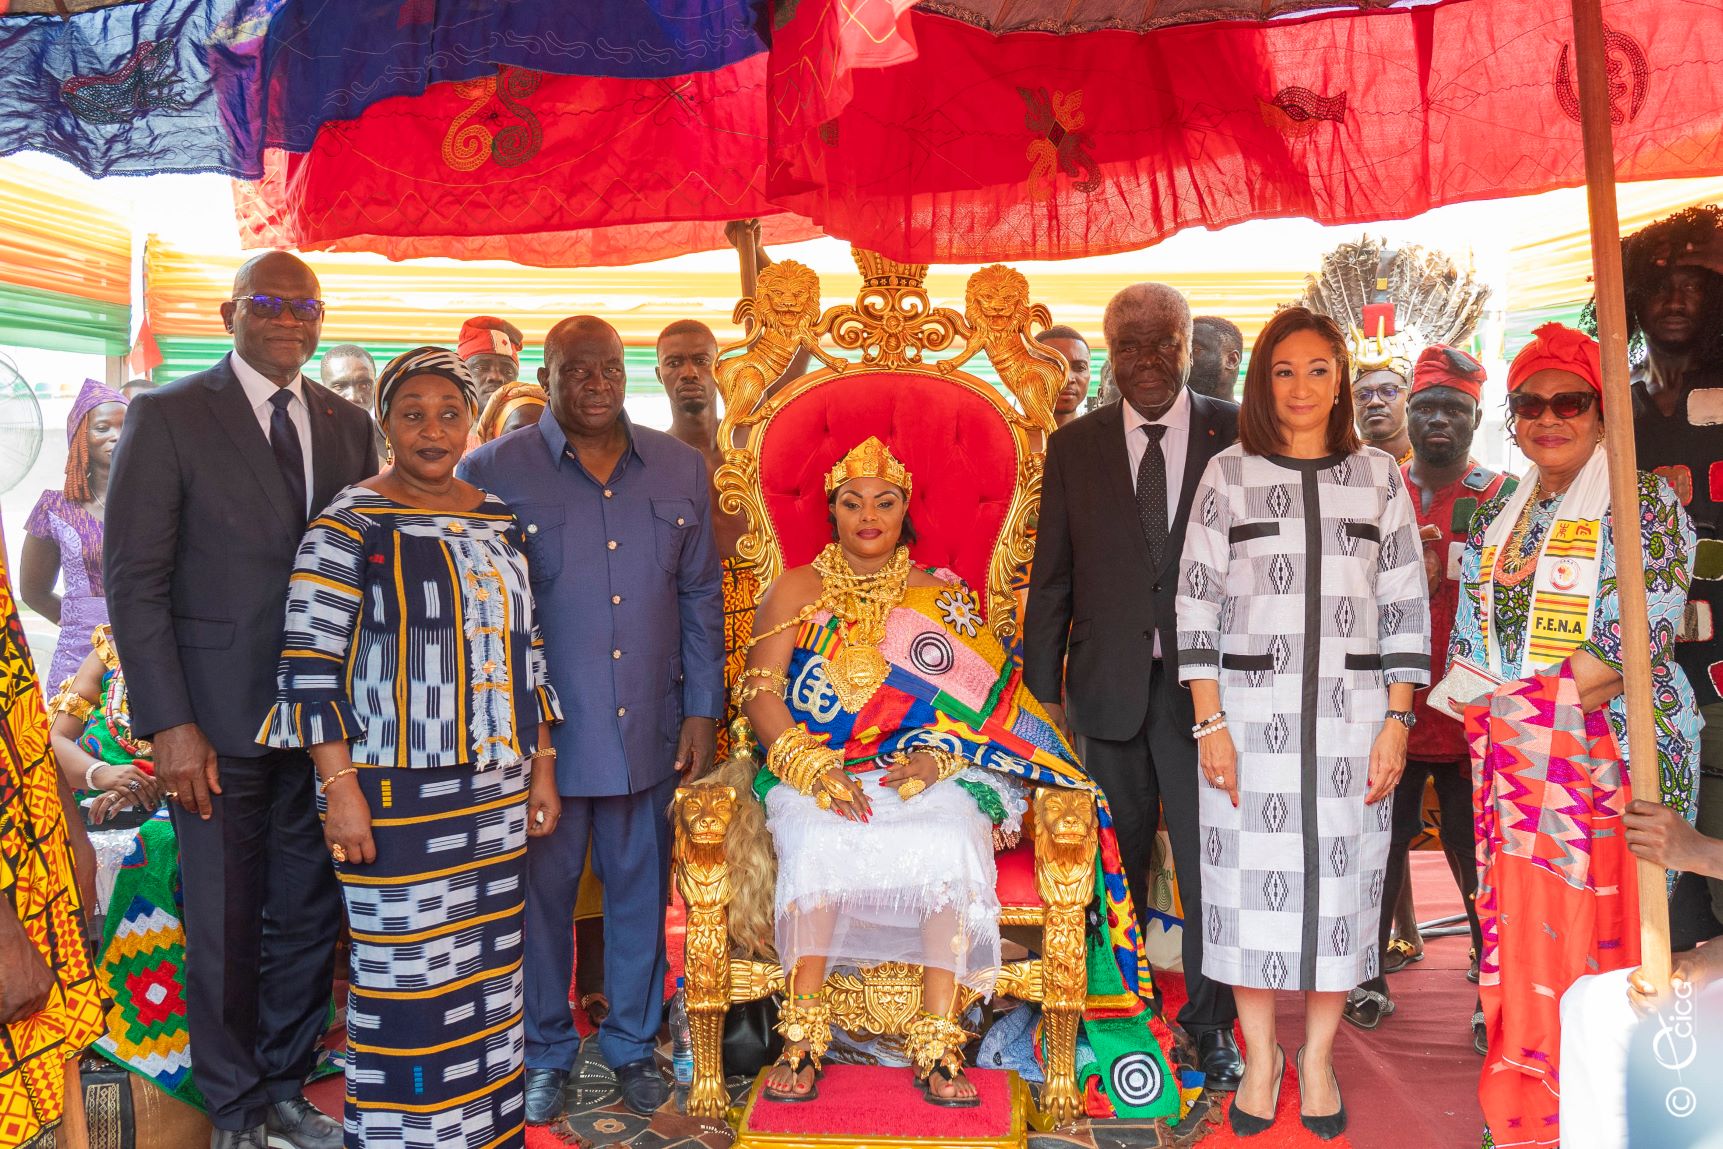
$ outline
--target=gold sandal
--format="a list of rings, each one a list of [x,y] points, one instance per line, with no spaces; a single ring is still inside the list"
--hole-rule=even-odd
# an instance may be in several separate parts
[[[932,1077],[936,1072],[949,1084],[955,1082],[965,1069],[961,1051],[971,1035],[953,1020],[922,1010],[906,1029],[905,1051],[914,1066],[912,1080],[921,1090],[924,1101],[937,1107],[966,1109],[980,1107],[980,1097],[941,1096],[932,1090]]]
[[[787,1092],[762,1086],[762,1095],[771,1102],[800,1103],[816,1100],[818,1096],[818,1082],[823,1073],[821,1061],[831,1042],[830,1007],[822,995],[810,995],[801,1001],[791,998],[782,1005],[776,1029],[787,1043],[773,1066],[788,1066],[794,1078],[811,1066],[815,1074],[806,1094],[792,1091]]]

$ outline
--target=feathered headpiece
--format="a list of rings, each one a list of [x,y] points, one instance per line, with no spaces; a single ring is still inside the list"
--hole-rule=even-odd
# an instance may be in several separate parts
[[[908,471],[891,453],[888,447],[878,437],[870,436],[844,456],[830,471],[826,480],[826,491],[829,495],[845,482],[862,477],[879,478],[902,489],[906,498],[911,494],[911,477]]]
[[[1386,368],[1411,381],[1415,359],[1430,345],[1464,346],[1475,332],[1490,290],[1446,255],[1413,246],[1390,250],[1382,240],[1364,237],[1356,243],[1344,244],[1323,257],[1321,273],[1307,277],[1305,294],[1297,304],[1331,317],[1348,335],[1348,347],[1356,374]]]

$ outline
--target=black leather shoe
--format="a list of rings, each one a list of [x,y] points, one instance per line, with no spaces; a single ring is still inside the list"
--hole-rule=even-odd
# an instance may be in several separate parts
[[[564,1108],[564,1093],[569,1077],[568,1071],[549,1069],[529,1069],[525,1073],[524,1091],[525,1095],[525,1122],[529,1125],[544,1125],[553,1122],[562,1115]]]
[[[638,1115],[649,1116],[658,1110],[670,1098],[670,1089],[652,1058],[647,1058],[617,1067],[615,1071],[621,1090],[623,1102],[627,1108]]]
[[[1206,1032],[1197,1037],[1198,1069],[1205,1075],[1205,1087],[1226,1092],[1237,1091],[1244,1072],[1244,1063],[1230,1027]]]
[[[1276,1076],[1274,1088],[1274,1099],[1268,1115],[1264,1117],[1247,1113],[1240,1108],[1236,1096],[1228,1109],[1228,1119],[1231,1130],[1238,1138],[1246,1138],[1264,1133],[1275,1124],[1284,1077],[1285,1061],[1283,1048],[1277,1044],[1274,1065]]]
[[[1301,1122],[1304,1127],[1323,1141],[1334,1140],[1344,1133],[1347,1126],[1347,1114],[1343,1099],[1340,1095],[1339,1084],[1331,1065],[1328,1071],[1334,1083],[1336,1095],[1341,1100],[1338,1109],[1334,1114],[1318,1116],[1307,1115],[1301,1112]],[[1302,1066],[1302,1055],[1305,1049],[1301,1045],[1295,1057],[1302,1094],[1302,1080],[1304,1073]]]
[[[301,1094],[271,1105],[266,1112],[266,1140],[273,1149],[342,1149],[344,1138],[344,1126],[319,1110]]]
[[[267,1149],[265,1126],[259,1126],[252,1129],[233,1131],[217,1129],[213,1130],[210,1142],[211,1149]]]

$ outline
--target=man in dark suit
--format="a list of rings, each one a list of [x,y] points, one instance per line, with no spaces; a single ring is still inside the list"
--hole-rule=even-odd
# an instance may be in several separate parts
[[[302,1097],[329,1004],[341,903],[315,808],[312,765],[304,752],[269,750],[254,741],[275,697],[289,575],[305,525],[344,487],[376,473],[377,458],[367,413],[300,374],[319,340],[323,310],[316,275],[290,253],[268,252],[243,265],[221,311],[235,348],[218,365],[136,398],[113,462],[104,557],[112,623],[125,671],[135,733],[153,740],[157,777],[171,800],[183,871],[189,1028],[199,1086],[209,1102],[213,1149],[340,1149],[343,1131]]]
[[[1123,290],[1109,303],[1102,322],[1120,398],[1060,428],[1049,438],[1025,626],[1025,684],[1075,738],[1086,767],[1109,800],[1127,878],[1140,921],[1146,921],[1148,865],[1158,818],[1165,813],[1185,917],[1182,954],[1189,999],[1177,1018],[1194,1044],[1210,1087],[1235,1090],[1244,1069],[1231,1031],[1236,1015],[1230,988],[1203,978],[1198,839],[1198,770],[1191,699],[1176,677],[1175,588],[1192,496],[1209,459],[1236,440],[1238,407],[1188,390],[1193,322],[1182,294],[1164,284],[1143,283]]]

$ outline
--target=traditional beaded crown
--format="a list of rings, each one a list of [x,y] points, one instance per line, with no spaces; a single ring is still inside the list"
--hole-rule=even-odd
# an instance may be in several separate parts
[[[862,477],[879,478],[902,489],[907,497],[911,491],[911,476],[904,466],[892,455],[888,447],[878,437],[870,436],[844,456],[829,472],[825,485],[828,496],[845,482]]]

